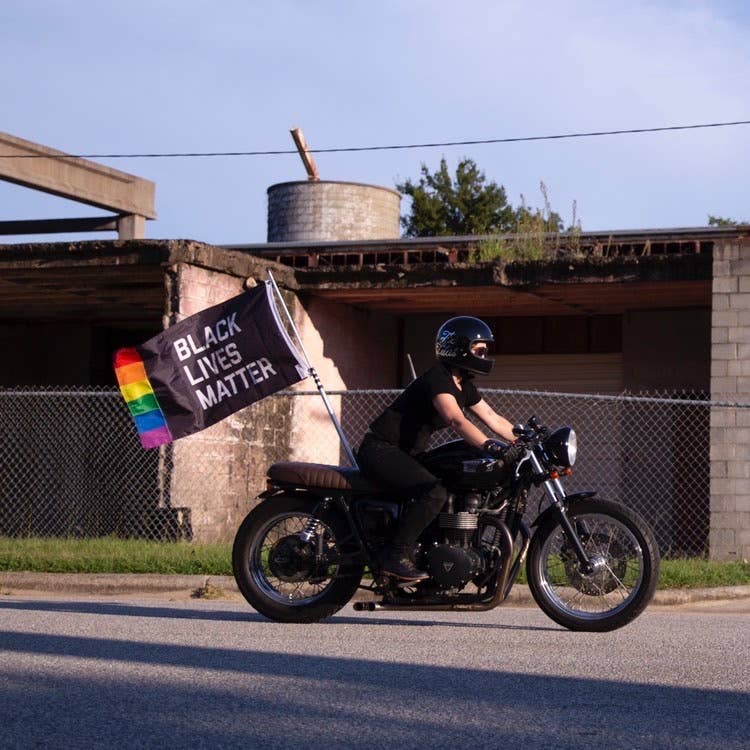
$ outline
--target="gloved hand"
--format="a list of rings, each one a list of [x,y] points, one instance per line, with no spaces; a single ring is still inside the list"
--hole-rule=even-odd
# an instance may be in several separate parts
[[[515,461],[523,455],[524,450],[522,446],[516,443],[509,445],[497,440],[489,439],[483,445],[484,452],[494,458],[500,459],[505,463],[511,463]]]

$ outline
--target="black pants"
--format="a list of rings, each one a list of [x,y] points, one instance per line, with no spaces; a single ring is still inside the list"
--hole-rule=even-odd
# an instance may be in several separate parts
[[[397,530],[392,541],[395,546],[413,546],[420,534],[441,511],[447,499],[447,491],[437,478],[412,456],[390,443],[379,439],[371,433],[367,433],[357,453],[357,458],[361,471],[366,478],[403,498],[407,498]]]

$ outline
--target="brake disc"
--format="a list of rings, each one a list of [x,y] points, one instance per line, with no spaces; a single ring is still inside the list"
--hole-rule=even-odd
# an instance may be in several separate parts
[[[315,571],[315,554],[311,544],[300,539],[298,535],[288,535],[278,540],[270,549],[268,555],[268,564],[271,571],[274,576],[284,582],[296,582],[305,581],[311,578]]]
[[[585,540],[585,547],[588,555],[601,561],[592,573],[586,574],[581,571],[579,562],[574,552],[566,546],[561,551],[567,577],[570,584],[580,592],[592,596],[601,596],[612,592],[620,586],[627,569],[627,557],[624,549],[620,543],[601,533],[592,533]]]

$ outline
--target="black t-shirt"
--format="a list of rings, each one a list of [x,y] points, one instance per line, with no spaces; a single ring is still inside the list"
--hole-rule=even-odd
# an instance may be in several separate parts
[[[482,398],[471,380],[467,378],[462,381],[462,390],[456,386],[449,368],[439,362],[410,383],[389,407],[370,425],[370,429],[378,438],[397,446],[402,450],[413,455],[424,450],[433,432],[446,426],[433,405],[434,397],[442,393],[452,394],[462,410],[478,403]]]

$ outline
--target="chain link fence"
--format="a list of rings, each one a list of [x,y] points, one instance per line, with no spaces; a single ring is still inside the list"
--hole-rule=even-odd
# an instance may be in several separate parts
[[[193,539],[197,519],[192,507],[199,499],[232,492],[240,496],[237,519],[229,519],[227,541],[265,483],[263,469],[216,472],[217,466],[229,460],[219,441],[212,450],[191,453],[190,482],[175,482],[174,475],[180,468],[173,445],[150,451],[142,450],[129,414],[118,391],[111,389],[0,389],[0,536],[92,537],[113,535],[161,540]],[[569,492],[595,488],[601,496],[618,500],[641,512],[654,527],[662,553],[667,556],[700,555],[706,553],[709,524],[709,451],[711,412],[743,407],[711,402],[701,393],[661,394],[646,396],[605,396],[519,391],[483,390],[485,401],[513,422],[524,422],[534,413],[548,426],[573,425],[578,435],[579,451],[573,475],[564,482]],[[292,430],[279,445],[264,444],[264,461],[298,460],[346,464],[346,457],[317,392],[285,392],[269,397],[291,414]],[[394,390],[356,390],[329,393],[351,445],[357,447],[370,422],[399,392]],[[529,502],[529,513],[534,517],[543,499],[543,490]],[[444,430],[432,439],[436,445],[455,436]],[[252,429],[258,434],[265,428],[257,421]],[[254,406],[248,407],[251,425]]]

